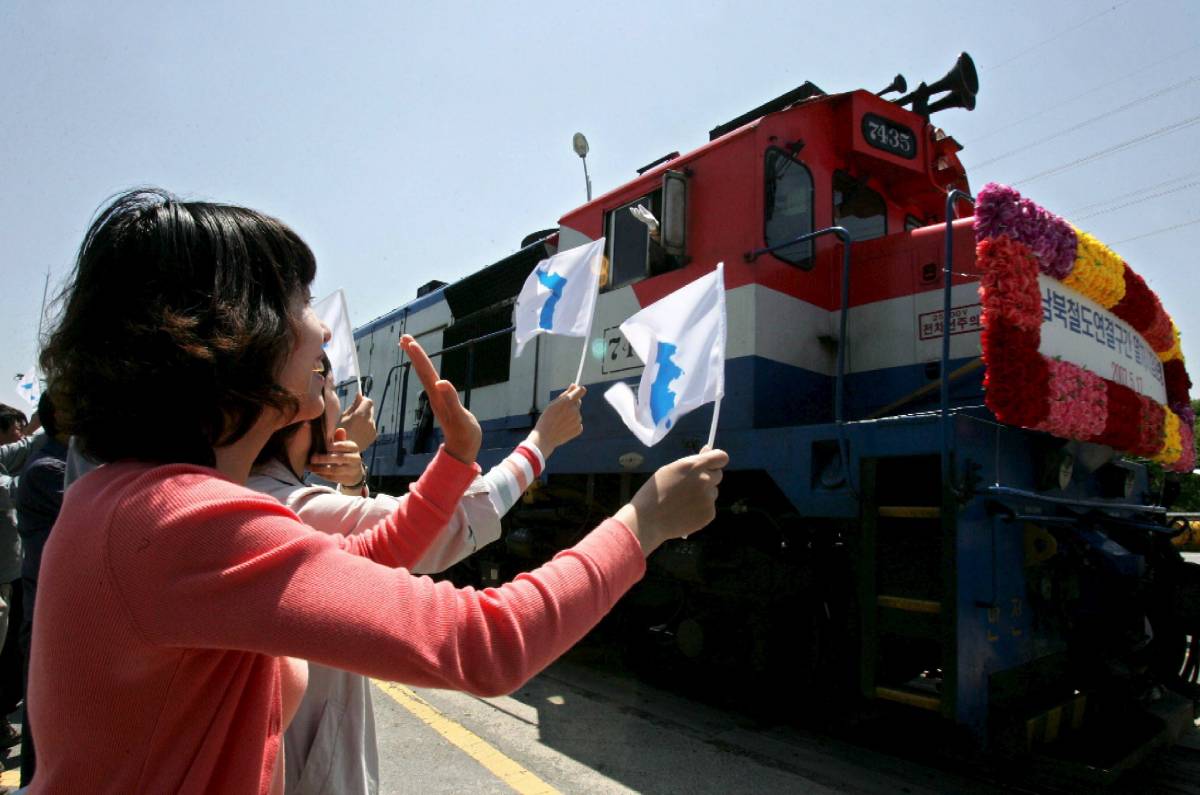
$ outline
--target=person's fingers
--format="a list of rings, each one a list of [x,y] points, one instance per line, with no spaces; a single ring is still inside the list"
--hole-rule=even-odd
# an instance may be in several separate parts
[[[708,469],[720,469],[725,467],[729,461],[729,455],[723,450],[717,449],[699,454],[694,457],[694,465],[699,468]]]
[[[334,442],[340,442],[345,441],[349,438],[345,429],[340,427],[335,429],[333,438]]]
[[[580,401],[586,393],[586,387],[579,385],[573,384],[562,394],[567,400],[576,402]]]
[[[343,415],[352,414],[359,406],[363,400],[363,396],[360,392],[355,394],[355,396],[351,404],[343,413]]]
[[[414,338],[403,334],[400,345],[409,357],[420,381],[426,392],[432,395],[434,391],[434,386],[439,380],[439,375],[431,360]]]

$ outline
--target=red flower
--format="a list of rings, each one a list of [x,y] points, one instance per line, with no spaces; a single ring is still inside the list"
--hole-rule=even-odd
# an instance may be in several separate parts
[[[1135,273],[1126,265],[1124,270],[1125,288],[1125,296],[1110,311],[1128,323],[1143,336],[1153,323],[1156,311],[1162,312],[1158,302],[1141,277]]]
[[[1183,361],[1179,359],[1173,359],[1163,363],[1163,370],[1168,404],[1173,405],[1188,402],[1190,390],[1192,385]]]
[[[1138,443],[1141,411],[1141,397],[1131,389],[1115,382],[1106,380],[1106,399],[1108,412],[1105,427],[1092,441],[1107,445],[1121,451],[1131,451]]]
[[[1049,372],[1046,361],[1038,352],[1040,329],[1036,331],[1025,330],[997,318],[988,318],[982,336],[983,358],[987,368],[984,380],[986,404],[1001,422],[1028,427],[1032,427],[1043,421],[1048,414]]]
[[[1156,301],[1156,311],[1149,326],[1142,335],[1155,352],[1169,351],[1174,345],[1174,337],[1170,319],[1162,307],[1160,302]]]
[[[1139,395],[1140,406],[1138,430],[1139,432],[1137,444],[1130,451],[1136,455],[1147,457],[1157,454],[1162,447],[1165,433],[1165,408],[1156,401],[1143,395]]]
[[[982,240],[977,244],[976,259],[981,271],[980,294],[986,318],[1001,318],[1010,324],[1029,331],[1039,330],[1042,322],[1041,295],[1037,279],[1039,265],[1027,246],[1006,236]]]

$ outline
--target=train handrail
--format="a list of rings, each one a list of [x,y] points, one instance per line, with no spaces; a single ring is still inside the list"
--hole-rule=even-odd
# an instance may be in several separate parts
[[[845,352],[848,346],[847,332],[850,277],[850,254],[852,243],[851,235],[844,227],[834,226],[801,235],[790,241],[748,252],[744,256],[745,262],[753,262],[762,254],[769,253],[785,247],[809,241],[831,233],[842,241],[842,277],[834,404],[834,420],[838,429],[839,453],[842,460],[843,473],[851,490],[855,491],[850,474],[848,443],[845,436],[844,402]]]
[[[1006,499],[1037,502],[1049,505],[1078,508],[1096,509],[1109,511],[1117,510],[1165,517],[1167,512],[1162,506],[1145,505],[1134,503],[1120,503],[1084,498],[1059,497],[997,484],[981,488],[979,494],[1002,501]]]
[[[957,494],[957,489],[954,479],[953,464],[950,441],[950,379],[946,377],[950,359],[951,313],[951,295],[953,271],[953,236],[952,223],[954,219],[954,203],[961,198],[975,205],[975,198],[968,193],[954,188],[947,192],[946,205],[946,218],[944,236],[945,240],[942,333],[942,346],[939,376],[941,381],[940,398],[941,452],[943,484]]]
[[[834,226],[801,235],[791,240],[771,246],[747,252],[742,258],[747,262],[753,262],[761,255],[831,234],[835,235],[843,242],[842,269],[841,310],[839,331],[834,405],[835,421],[839,425],[843,423],[844,363],[845,356],[849,293],[851,235],[844,227]]]

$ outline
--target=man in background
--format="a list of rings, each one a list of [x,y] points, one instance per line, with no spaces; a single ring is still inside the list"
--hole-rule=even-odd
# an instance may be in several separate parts
[[[20,627],[19,634],[23,679],[22,694],[28,679],[29,657],[32,640],[34,606],[42,551],[62,506],[67,453],[67,439],[59,434],[54,406],[49,393],[43,393],[38,406],[38,412],[47,440],[40,450],[31,457],[22,471],[16,498],[17,518],[23,556],[21,583],[23,616],[16,616],[12,619]],[[29,784],[33,776],[36,762],[33,732],[28,720],[29,710],[26,702],[21,753],[21,786]]]

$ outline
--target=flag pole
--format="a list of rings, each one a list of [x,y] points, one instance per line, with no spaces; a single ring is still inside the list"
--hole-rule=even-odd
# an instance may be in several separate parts
[[[713,449],[720,410],[721,402],[721,398],[717,398],[714,402],[713,414],[707,444],[708,449]]]
[[[590,343],[590,333],[589,336],[584,338],[584,343],[577,374],[573,383],[577,385],[581,385],[581,379]]]

